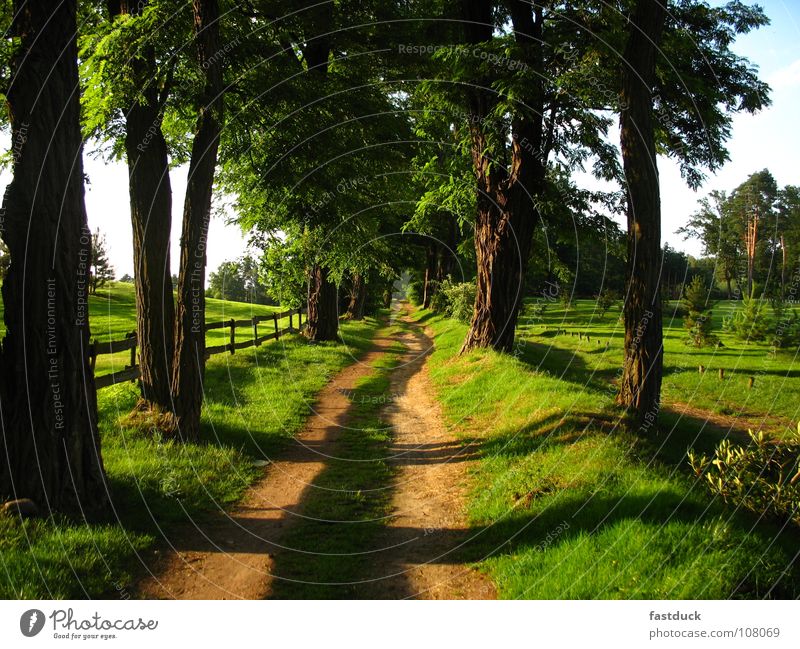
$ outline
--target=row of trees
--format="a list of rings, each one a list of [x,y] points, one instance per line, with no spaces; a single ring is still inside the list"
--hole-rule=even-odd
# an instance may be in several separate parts
[[[54,508],[85,501],[101,508],[105,498],[93,380],[87,366],[88,318],[79,280],[91,254],[83,197],[82,138],[128,164],[142,395],[137,411],[186,441],[197,437],[202,399],[206,254],[213,185],[263,254],[262,273],[282,303],[307,301],[309,339],[335,339],[340,313],[359,318],[369,302],[384,299],[402,269],[424,268],[426,301],[432,299],[437,280],[460,273],[476,276],[475,303],[463,351],[483,346],[510,353],[527,278],[550,276],[569,262],[552,255],[577,231],[624,252],[625,365],[618,398],[638,422],[658,409],[661,375],[661,246],[657,154],[675,157],[690,186],[724,162],[732,112],[757,110],[765,104],[767,87],[730,47],[733,37],[767,22],[761,10],[735,2],[714,9],[697,0],[529,1],[517,0],[344,0],[293,2],[266,0],[218,5],[218,0],[65,1],[56,7],[41,0],[14,1],[14,42],[8,94],[15,178],[5,196],[2,234],[12,261],[3,287],[7,328],[0,368],[5,443],[1,491],[41,498]],[[190,167],[183,211],[177,301],[170,280],[171,164]],[[619,192],[595,193],[578,189],[570,173],[590,166],[597,177],[618,182]],[[614,209],[628,215],[624,238],[610,226]]]
[[[800,187],[789,185],[779,188],[772,174],[766,168],[751,175],[731,192],[715,191],[701,201],[700,208],[679,232],[698,238],[703,242],[705,253],[713,257],[716,263],[716,278],[726,285],[728,298],[762,297],[798,299],[798,284],[800,278],[792,279],[800,267]]]

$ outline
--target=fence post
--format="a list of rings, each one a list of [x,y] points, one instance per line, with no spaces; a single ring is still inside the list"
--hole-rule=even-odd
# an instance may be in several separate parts
[[[298,330],[302,331],[302,304],[298,309]]]
[[[135,331],[125,335],[132,340],[130,354],[130,369],[136,367],[136,350],[138,342],[137,334]],[[135,383],[135,379],[131,379],[131,383]]]
[[[236,328],[235,321],[232,317],[229,324],[230,332],[230,354],[235,354],[235,349],[234,347],[235,343],[235,330]]]
[[[97,340],[98,339],[94,338],[90,347],[90,365],[92,374],[94,374],[96,362],[97,354]]]
[[[254,346],[258,346],[258,317],[254,316],[252,320],[254,343],[253,341]]]
[[[291,331],[293,328],[293,314],[291,308],[289,311],[289,330]]]
[[[278,339],[280,334],[279,331],[278,324],[277,313],[273,313],[274,329],[275,333],[275,337],[276,341]]]

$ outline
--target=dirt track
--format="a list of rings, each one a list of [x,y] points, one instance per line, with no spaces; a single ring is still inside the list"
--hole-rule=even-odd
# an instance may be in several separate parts
[[[464,504],[469,450],[461,445],[443,424],[438,404],[433,398],[425,361],[433,343],[418,325],[409,323],[411,329],[398,338],[408,347],[403,364],[391,372],[391,402],[384,408],[384,418],[393,426],[392,460],[398,470],[392,498],[393,512],[379,541],[368,579],[363,584],[363,596],[377,598],[433,598],[438,599],[493,598],[496,592],[488,579],[454,559],[453,550],[467,538]],[[335,456],[339,430],[346,424],[351,401],[346,396],[359,379],[373,372],[370,366],[394,339],[384,335],[376,339],[374,349],[353,365],[340,372],[318,395],[313,414],[288,449],[265,469],[264,477],[251,487],[237,507],[173,534],[152,566],[150,575],[138,583],[138,595],[147,598],[204,599],[259,599],[270,595],[274,555],[279,552],[284,531],[302,514],[304,494],[325,467],[326,458]]]

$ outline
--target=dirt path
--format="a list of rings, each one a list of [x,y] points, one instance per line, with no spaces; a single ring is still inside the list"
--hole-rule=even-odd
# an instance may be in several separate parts
[[[468,599],[495,599],[496,592],[490,580],[458,559],[458,548],[469,539],[465,506],[467,491],[467,470],[474,460],[472,448],[462,445],[444,425],[439,403],[435,400],[425,361],[433,348],[433,341],[418,325],[411,323],[411,328],[401,339],[408,349],[404,362],[391,375],[391,401],[384,411],[384,418],[393,427],[394,437],[390,452],[398,473],[392,500],[393,514],[381,541],[381,547],[389,548],[380,554],[373,571],[374,585],[370,594],[377,598]]]
[[[304,493],[326,467],[326,458],[335,456],[339,432],[346,423],[351,403],[347,396],[359,380],[374,371],[370,366],[388,346],[399,340],[408,346],[403,365],[392,371],[389,403],[383,414],[394,430],[391,459],[399,471],[393,489],[393,513],[376,546],[384,549],[373,553],[369,580],[363,583],[363,596],[376,598],[491,599],[496,595],[491,581],[457,560],[456,550],[468,537],[464,506],[470,453],[443,425],[438,403],[433,399],[425,362],[433,341],[415,324],[409,322],[407,332],[377,338],[374,348],[357,363],[340,372],[319,394],[311,419],[280,458],[266,467],[264,477],[249,490],[238,506],[175,534],[148,576],[138,584],[138,595],[147,598],[207,599],[260,599],[270,594],[274,555],[280,552],[282,535],[302,513]]]
[[[334,453],[338,434],[345,421],[351,403],[346,395],[358,380],[373,371],[370,366],[382,353],[381,349],[391,342],[387,339],[378,339],[373,349],[356,363],[341,371],[319,394],[314,406],[314,413],[286,451],[266,468],[264,477],[249,489],[240,503],[232,511],[222,512],[193,526],[181,530],[167,541],[168,545],[152,570],[152,574],[138,583],[138,594],[145,598],[204,599],[261,599],[269,592],[273,553],[279,548],[282,532],[301,514],[303,494],[325,467],[326,459]]]

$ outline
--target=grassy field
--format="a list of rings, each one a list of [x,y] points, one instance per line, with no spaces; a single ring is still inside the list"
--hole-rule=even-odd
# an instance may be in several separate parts
[[[108,475],[114,510],[107,524],[80,525],[61,520],[29,520],[22,524],[9,517],[0,517],[0,598],[68,598],[129,596],[130,582],[142,565],[143,553],[150,552],[156,540],[175,526],[235,501],[259,473],[252,463],[274,454],[303,425],[315,395],[333,375],[369,346],[378,324],[371,320],[342,325],[343,343],[310,345],[295,335],[251,349],[211,357],[207,365],[202,443],[182,445],[125,426],[124,418],[139,397],[135,385],[126,383],[98,391],[103,457]],[[124,285],[116,285],[106,299],[99,298],[91,304],[94,326],[108,327],[108,335],[114,338],[132,328],[132,310],[125,316],[124,303],[133,308],[132,295]],[[251,305],[211,301],[212,317],[248,317],[253,313]]]
[[[691,415],[678,406],[664,407],[660,429],[633,436],[617,426],[621,412],[612,404],[622,356],[618,311],[597,319],[592,302],[579,301],[568,312],[560,305],[550,305],[541,320],[524,315],[514,356],[479,350],[460,358],[457,354],[467,327],[422,310],[416,317],[435,331],[436,350],[431,359],[431,375],[449,423],[466,444],[474,444],[480,456],[469,506],[473,540],[462,558],[490,574],[505,598],[657,598],[799,597],[800,589],[797,530],[779,527],[715,501],[689,470],[685,453],[690,447],[709,451],[726,432],[725,426],[707,424],[705,414],[725,413],[733,424],[763,422],[766,432],[779,437],[797,417],[798,369],[792,355],[770,357],[766,347],[740,344],[724,335],[722,351],[696,350],[685,346],[681,321],[667,322],[665,402],[691,404]],[[755,388],[747,390],[747,376],[756,375]],[[725,380],[718,380],[718,367],[727,369]],[[710,368],[704,375],[697,372],[699,363]],[[714,313],[717,323],[728,304]]]

